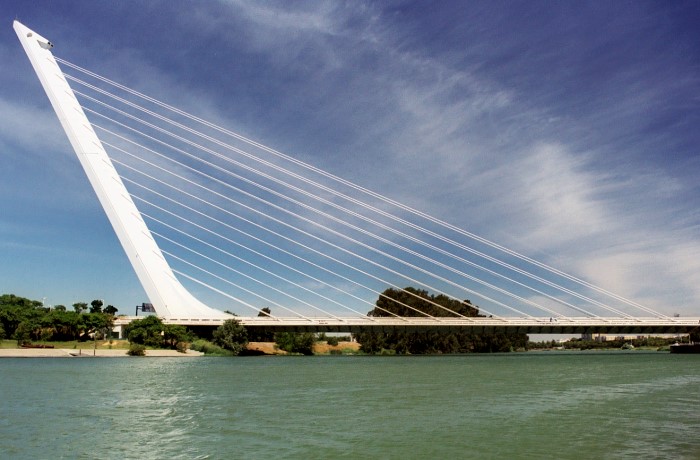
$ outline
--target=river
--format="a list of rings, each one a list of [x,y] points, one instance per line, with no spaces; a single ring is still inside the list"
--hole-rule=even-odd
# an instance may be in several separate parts
[[[634,459],[645,458],[700,459],[700,356],[635,351],[631,352],[555,352],[484,355],[392,357],[350,356],[211,358],[0,358],[0,456],[4,459],[282,459],[370,458],[393,459]]]

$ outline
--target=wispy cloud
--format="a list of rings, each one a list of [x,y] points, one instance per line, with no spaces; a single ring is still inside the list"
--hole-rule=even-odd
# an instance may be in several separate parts
[[[127,46],[117,37],[86,47],[87,67],[298,157],[452,223],[574,273],[661,310],[690,312],[700,299],[697,194],[697,136],[691,122],[698,119],[692,95],[697,93],[698,76],[683,56],[666,53],[665,42],[684,45],[641,7],[614,15],[583,7],[575,21],[564,4],[524,22],[487,5],[471,6],[449,13],[434,7],[420,13],[404,5],[387,7],[372,3],[256,3],[231,0],[192,8],[185,20],[180,11],[164,9],[162,27],[156,24]],[[40,159],[57,138],[65,139],[49,111],[31,108],[7,94],[0,101],[0,144],[4,150],[19,144]],[[30,126],[37,121],[51,127],[39,137]],[[171,28],[183,37],[167,39]],[[644,39],[651,33],[665,40]]]

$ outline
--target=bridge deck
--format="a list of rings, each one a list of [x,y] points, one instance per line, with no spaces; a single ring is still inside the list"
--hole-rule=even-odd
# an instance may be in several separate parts
[[[588,318],[479,318],[376,318],[364,317],[342,318],[277,318],[255,317],[235,317],[241,324],[248,328],[260,331],[315,332],[379,332],[399,329],[407,331],[453,331],[460,330],[476,333],[488,333],[499,332],[537,334],[582,334],[586,333],[633,334],[687,333],[700,329],[700,317],[674,318],[616,318],[610,317]],[[203,327],[214,327],[222,324],[226,319],[178,318],[165,318],[164,323]],[[115,326],[123,326],[137,317],[119,317],[115,322]]]

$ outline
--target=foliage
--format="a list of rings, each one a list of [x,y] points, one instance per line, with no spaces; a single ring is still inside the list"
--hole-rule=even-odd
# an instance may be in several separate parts
[[[96,299],[91,302],[90,313],[102,313],[102,309],[103,303],[101,300]]]
[[[630,340],[625,340],[621,338],[613,340],[607,340],[603,341],[574,338],[557,345],[565,349],[585,350],[612,349],[619,349],[631,345],[636,348],[646,347],[651,348],[659,348],[666,347],[674,343],[678,340],[676,337],[642,337]]]
[[[163,334],[163,342],[167,347],[181,351],[182,347],[186,352],[187,342],[192,341],[192,336],[183,325],[164,325]]]
[[[184,341],[179,341],[177,342],[176,343],[175,348],[178,352],[183,353],[187,353],[188,347],[188,343]]]
[[[44,308],[40,301],[34,301],[11,294],[0,295],[0,329],[4,332],[4,336],[14,338],[20,344],[34,340],[49,340],[60,341],[86,339],[93,333],[102,330],[111,330],[113,323],[113,318],[102,313],[82,314],[76,310],[83,310],[79,308],[74,311],[66,311],[65,307],[59,306],[53,309]]]
[[[390,288],[381,293],[376,303],[376,307],[367,314],[371,316],[388,316],[395,315],[409,317],[423,316],[444,317],[456,317],[460,316],[475,317],[480,316],[478,307],[472,305],[469,300],[459,301],[442,294],[436,296],[430,295],[427,291],[408,287],[402,290]]]
[[[371,354],[388,352],[399,354],[431,354],[485,352],[505,352],[527,347],[528,336],[524,334],[507,334],[503,333],[485,334],[473,334],[462,331],[427,331],[411,332],[400,330],[395,330],[388,332],[366,332],[355,335],[361,345],[361,351]],[[390,288],[381,293],[373,310],[368,313],[369,316],[390,316],[394,315],[410,317],[422,316],[445,317],[465,316],[470,317],[480,316],[478,307],[472,304],[469,300],[459,301],[443,295],[430,295],[427,291],[408,287],[402,290]]]
[[[34,301],[29,299],[17,296],[13,294],[4,294],[0,296],[0,307],[14,306],[26,309],[34,309],[43,306],[42,302],[38,301]]]
[[[334,346],[338,345],[340,341],[339,337],[335,336],[328,336],[324,333],[322,331],[317,337],[317,341],[321,342],[325,341],[328,345]]]
[[[136,343],[131,343],[128,351],[127,352],[128,355],[133,356],[145,356],[145,352],[146,348],[144,345]]]
[[[283,332],[274,334],[274,336],[276,347],[289,353],[298,353],[306,355],[313,355],[313,346],[316,341],[316,336],[312,333],[304,333]]]
[[[689,338],[691,342],[700,342],[700,326],[699,328],[695,328],[689,335]]]
[[[162,321],[157,316],[147,316],[142,319],[135,320],[124,327],[124,331],[125,335],[131,343],[140,344],[157,348],[161,348],[164,343],[163,335],[165,327]]]
[[[213,332],[213,342],[217,345],[236,354],[240,354],[246,347],[248,343],[247,330],[235,319],[228,319]]]
[[[118,309],[112,305],[109,305],[103,309],[104,313],[112,315],[115,315],[118,311]]]
[[[204,339],[195,339],[190,345],[190,349],[204,353],[207,355],[220,356],[230,356],[234,354],[234,353],[223,348],[211,342]]]
[[[249,328],[248,331],[248,340],[251,342],[270,342],[274,341],[274,332],[267,330],[262,330],[259,328]],[[258,313],[257,317],[271,317],[271,310],[267,307],[263,307]]]

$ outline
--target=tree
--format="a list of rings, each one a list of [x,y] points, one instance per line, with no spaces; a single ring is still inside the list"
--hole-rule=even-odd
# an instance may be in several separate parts
[[[186,351],[186,343],[192,340],[191,335],[183,325],[164,325],[163,340],[168,347],[182,351]]]
[[[7,294],[0,296],[0,327],[4,332],[4,336],[15,338],[20,342],[35,340],[73,340],[85,338],[88,332],[95,331],[103,331],[113,327],[113,317],[101,313],[95,313],[81,314],[88,306],[84,303],[75,304],[75,311],[67,311],[65,306],[59,305],[51,309],[44,308],[42,302],[34,301],[13,295]]]
[[[103,302],[98,299],[94,299],[91,303],[90,313],[101,313],[102,311]]]
[[[423,354],[509,351],[527,346],[528,338],[526,334],[505,334],[501,333],[477,335],[461,331],[442,332],[432,331],[408,332],[394,330],[389,332],[369,332],[357,334],[356,338],[361,344],[361,350],[367,353],[377,353],[383,350],[391,350],[398,354]],[[480,316],[479,309],[468,300],[460,301],[444,295],[430,295],[427,291],[410,287],[401,290],[391,288],[384,291],[376,302],[376,308],[369,312],[368,316],[389,316],[394,315],[410,317],[422,316],[443,317],[453,317],[457,316],[474,317]]]
[[[17,340],[18,345],[22,345],[30,342],[33,340],[39,340],[41,337],[41,326],[39,322],[33,319],[28,319],[21,322],[17,327],[15,331],[14,336],[15,340]]]
[[[103,335],[105,334],[113,328],[114,319],[112,316],[99,312],[101,313],[90,313],[86,315],[83,315],[86,328],[86,330],[89,334],[91,332],[94,334],[100,333]]]
[[[83,302],[77,302],[72,305],[76,313],[81,313],[86,310],[87,310],[87,303]]]
[[[368,316],[391,316],[392,313],[399,316],[410,317],[422,316],[443,317],[456,317],[460,316],[473,317],[479,316],[479,309],[468,300],[460,301],[441,294],[437,296],[431,295],[427,291],[409,287],[402,289],[390,288],[381,293],[376,303],[376,308],[369,312]]]
[[[158,317],[154,316],[148,316],[142,319],[135,320],[125,326],[124,330],[127,337],[130,342],[159,348],[163,347],[163,339],[164,325]]]
[[[105,308],[104,309],[104,313],[111,315],[115,315],[117,313],[118,309],[111,305],[109,305]]]
[[[264,328],[250,328],[248,331],[248,337],[249,341],[254,342],[274,342],[274,332],[268,330],[264,330]],[[271,317],[271,311],[269,307],[265,307],[258,311],[258,317]]]
[[[289,353],[300,353],[306,355],[313,355],[313,346],[316,341],[316,336],[312,333],[281,332],[274,335],[275,342],[278,348]]]
[[[213,340],[215,344],[238,355],[245,349],[248,343],[247,331],[244,326],[243,327],[237,319],[228,319],[213,332]]]
[[[692,342],[700,342],[700,327],[696,328],[691,332],[689,334],[689,340]]]
[[[9,307],[7,306],[17,307],[25,309],[34,309],[43,306],[43,303],[40,301],[36,301],[32,300],[12,294],[4,294],[0,296],[0,307]]]
[[[141,344],[131,343],[129,348],[127,352],[128,355],[133,356],[145,356],[145,352],[146,348],[145,346]]]

